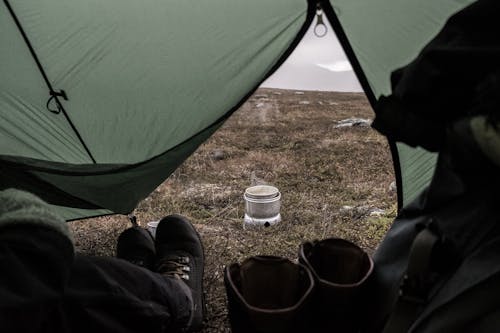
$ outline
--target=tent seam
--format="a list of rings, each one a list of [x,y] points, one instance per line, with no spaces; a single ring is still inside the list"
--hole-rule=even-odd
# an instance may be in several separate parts
[[[62,97],[66,100],[68,99],[64,90],[57,92],[53,89],[52,85],[30,41],[19,20],[10,4],[8,0],[4,0],[4,3],[7,8],[9,12],[24,40],[29,50],[31,55],[37,66],[49,90],[49,98],[46,106],[49,111],[54,113],[58,113],[61,111],[71,127],[88,155],[94,164],[96,164],[96,161],[93,156],[80,134],[76,127],[71,120],[69,116],[63,106],[58,97]],[[59,111],[50,110],[49,105],[52,100],[55,100],[57,106]]]
[[[335,11],[328,0],[320,0],[321,5],[336,34],[339,41],[345,52],[362,87],[365,92],[373,110],[375,110],[375,106],[377,102],[377,99],[374,93],[358,59],[336,14]],[[402,177],[399,155],[396,142],[387,138],[392,158],[396,182],[398,211],[402,210],[403,204]]]
[[[304,23],[294,39],[278,60],[257,85],[227,112],[207,127],[200,131],[173,147],[157,155],[139,163],[131,164],[124,164],[120,165],[115,168],[98,172],[86,172],[68,171],[54,170],[49,167],[31,166],[25,163],[5,160],[6,155],[0,155],[0,160],[13,166],[22,168],[29,171],[34,171],[45,172],[53,174],[68,175],[90,176],[97,175],[104,175],[122,171],[130,170],[148,163],[180,147],[191,140],[195,137],[227,120],[236,110],[240,108],[249,97],[257,90],[259,86],[281,66],[295,49],[307,31],[314,18],[316,8],[314,0],[310,0],[308,3],[307,15]],[[25,158],[28,160],[47,162],[42,160]],[[76,164],[58,162],[67,165],[78,165]],[[87,164],[77,164],[83,167]]]

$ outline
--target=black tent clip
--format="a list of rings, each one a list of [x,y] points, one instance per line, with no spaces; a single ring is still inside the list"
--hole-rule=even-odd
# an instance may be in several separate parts
[[[138,224],[136,215],[132,212],[128,214],[128,217],[133,226],[135,227],[139,226]]]
[[[51,97],[47,100],[46,106],[47,110],[53,113],[58,114],[62,111],[62,106],[59,101],[57,97],[61,97],[65,100],[67,101],[68,100],[66,92],[64,90],[60,90],[59,92],[52,90],[49,93]],[[51,101],[55,101],[56,108],[55,109],[49,105],[53,102]]]
[[[317,19],[316,24],[314,28],[314,32],[315,36],[319,37],[323,37],[327,34],[328,30],[326,24],[324,23],[323,16],[323,12],[319,3],[318,2],[316,11]]]

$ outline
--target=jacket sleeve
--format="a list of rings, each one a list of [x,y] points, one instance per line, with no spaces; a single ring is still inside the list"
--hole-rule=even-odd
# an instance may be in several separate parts
[[[21,331],[25,332],[36,331],[47,326],[50,319],[60,306],[69,276],[74,254],[74,250],[69,231],[64,220],[51,212],[50,206],[35,196],[22,191],[10,189],[0,192],[0,327],[6,331]]]
[[[457,13],[448,20],[442,30],[429,42],[412,62],[391,74],[392,94],[389,96],[382,96],[375,107],[376,118],[373,123],[373,127],[394,141],[403,142],[411,146],[420,146],[431,151],[439,151],[445,142],[445,132],[449,130],[451,124],[464,118],[479,115],[486,115],[491,118],[500,118],[498,109],[500,101],[498,90],[500,86],[500,65],[498,60],[500,56],[500,43],[495,34],[500,25],[496,18],[500,12],[500,2],[493,0],[479,0]]]
[[[481,87],[491,74],[495,75],[499,68],[500,46],[499,39],[496,32],[500,29],[500,22],[496,19],[500,11],[500,3],[495,0],[479,0],[453,15],[446,23],[441,31],[429,42],[412,62],[392,74],[391,79],[393,93],[404,105],[413,107],[411,111],[435,122],[445,123],[451,119],[456,120],[473,112],[483,112],[478,110],[484,102],[482,96]]]
[[[71,235],[64,220],[56,214],[52,212],[49,205],[34,195],[20,190],[12,189],[0,191],[0,229],[7,226],[28,225],[40,227],[45,227],[55,231],[72,241]]]

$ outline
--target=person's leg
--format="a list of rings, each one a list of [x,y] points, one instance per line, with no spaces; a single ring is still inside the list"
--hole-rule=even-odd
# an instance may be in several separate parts
[[[120,259],[103,257],[76,256],[68,289],[66,293],[65,304],[66,312],[73,331],[80,332],[98,331],[135,332],[181,332],[188,324],[191,314],[192,303],[190,291],[180,280],[162,275]]]
[[[179,216],[168,216],[161,221],[157,231],[156,248],[153,240],[145,230],[137,227],[128,229],[120,236],[117,251],[118,258],[76,256],[65,302],[69,321],[74,331],[102,330],[125,332],[183,332],[200,330],[203,319],[202,285],[203,261],[203,253],[200,239],[193,227],[187,220]],[[153,260],[155,265],[150,265]]]
[[[161,220],[158,226],[159,231],[156,232],[156,241],[146,229],[136,226],[126,230],[119,236],[117,246],[117,257],[128,261],[134,264],[159,273],[166,277],[174,277],[183,281],[183,287],[188,288],[188,292],[192,297],[193,302],[192,317],[189,324],[190,330],[201,330],[203,320],[204,304],[202,288],[202,282],[204,266],[204,257],[201,239],[193,226],[185,217],[178,215],[169,215]]]

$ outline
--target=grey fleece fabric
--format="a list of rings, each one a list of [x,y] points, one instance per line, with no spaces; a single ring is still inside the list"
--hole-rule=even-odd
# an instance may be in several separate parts
[[[23,191],[15,189],[8,189],[0,192],[0,230],[5,227],[15,225],[28,225],[43,226],[54,230],[64,235],[73,243],[72,236],[66,224],[65,220],[53,212],[49,205],[33,194]]]

